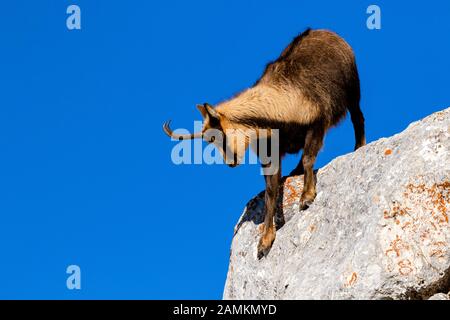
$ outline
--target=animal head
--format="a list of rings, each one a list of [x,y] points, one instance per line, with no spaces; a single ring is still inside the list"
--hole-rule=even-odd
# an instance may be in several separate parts
[[[234,123],[227,118],[225,114],[219,112],[208,103],[205,103],[201,105],[196,105],[203,118],[203,127],[201,131],[195,133],[182,135],[173,133],[173,132],[170,128],[170,121],[166,122],[163,127],[166,134],[171,138],[180,140],[201,138],[208,143],[214,144],[221,154],[225,161],[230,167],[234,167],[240,164],[251,141],[251,131]]]

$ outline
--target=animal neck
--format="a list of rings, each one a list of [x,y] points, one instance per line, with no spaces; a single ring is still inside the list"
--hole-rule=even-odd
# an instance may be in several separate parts
[[[277,103],[277,99],[278,93],[276,89],[266,86],[257,85],[240,93],[233,98],[218,105],[216,110],[227,118],[231,122],[243,123],[247,120],[258,118],[268,114],[270,109]]]
[[[304,98],[300,91],[282,87],[271,86],[264,84],[259,84],[242,92],[235,97],[218,105],[216,109],[228,121],[233,125],[237,126],[241,125],[246,127],[273,128],[275,124],[286,123],[299,120],[299,106],[304,103]]]

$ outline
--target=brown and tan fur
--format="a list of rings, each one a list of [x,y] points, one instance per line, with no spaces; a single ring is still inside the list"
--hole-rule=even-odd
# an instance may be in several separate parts
[[[258,132],[259,129],[279,129],[280,156],[297,153],[303,149],[303,154],[297,167],[292,171],[291,175],[304,175],[304,189],[301,196],[301,209],[306,209],[313,201],[316,195],[316,186],[313,169],[317,154],[322,146],[325,132],[345,117],[348,109],[355,131],[355,149],[365,145],[364,118],[359,106],[360,96],[360,84],[355,60],[352,48],[340,37],[329,30],[307,30],[297,37],[282,53],[278,59],[268,64],[261,78],[250,88],[242,92],[230,100],[220,103],[214,108],[207,104],[197,106],[204,117],[203,139],[211,141],[207,134],[208,129],[217,129],[226,134],[227,130],[232,129],[242,132],[241,138],[245,148],[239,148],[235,145],[230,146],[233,159],[226,159],[232,167],[240,163],[247,146],[259,135],[248,135],[249,129]],[[280,165],[277,173],[265,176],[266,185],[265,200],[266,209],[263,233],[258,246],[258,258],[262,257],[268,253],[275,238],[276,229],[274,225],[276,206],[282,182]],[[225,158],[228,156],[223,152],[224,144],[231,143],[226,141],[215,142]]]

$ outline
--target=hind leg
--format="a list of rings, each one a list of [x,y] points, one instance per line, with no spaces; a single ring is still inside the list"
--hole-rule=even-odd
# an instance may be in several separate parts
[[[355,136],[355,150],[362,146],[366,145],[365,132],[365,120],[362,112],[360,108],[359,103],[355,103],[351,108],[349,108],[350,113],[352,122],[353,124]]]
[[[303,210],[307,208],[311,205],[315,198],[316,194],[316,183],[314,175],[313,168],[317,155],[323,144],[323,140],[325,133],[325,128],[320,124],[309,129],[306,135],[304,149],[302,158],[302,162],[304,169],[304,186],[302,194],[300,200],[300,209]]]

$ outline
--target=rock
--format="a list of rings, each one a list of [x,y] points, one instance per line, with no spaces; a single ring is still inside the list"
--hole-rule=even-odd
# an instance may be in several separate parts
[[[268,256],[261,260],[257,260],[256,251],[259,234],[259,226],[263,220],[263,193],[249,202],[236,227],[232,243],[229,267],[223,299],[426,299],[437,293],[450,291],[450,231],[449,222],[450,160],[449,156],[450,138],[450,107],[410,125],[405,131],[392,137],[378,140],[352,153],[337,158],[317,172],[317,198],[307,211],[299,211],[299,199],[302,189],[303,176],[287,178],[283,190],[283,201],[280,205],[286,217],[286,223],[277,233],[276,239]]]
[[[439,293],[437,294],[436,294],[430,297],[428,300],[450,300],[449,294]]]

